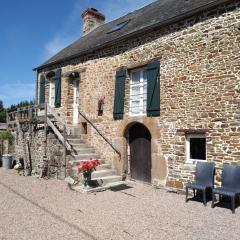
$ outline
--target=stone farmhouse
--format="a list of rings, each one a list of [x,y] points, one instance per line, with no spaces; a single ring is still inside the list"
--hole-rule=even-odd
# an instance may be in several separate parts
[[[36,85],[36,99],[39,104],[48,104],[65,122],[75,140],[79,138],[94,149],[121,178],[129,178],[165,187],[183,189],[186,182],[193,179],[196,161],[215,161],[217,169],[216,183],[220,180],[220,173],[223,163],[236,164],[240,162],[240,0],[158,0],[147,6],[119,18],[111,22],[105,23],[105,16],[94,8],[89,8],[82,13],[83,25],[83,36],[34,70],[37,74]],[[107,143],[98,131],[112,143]]]

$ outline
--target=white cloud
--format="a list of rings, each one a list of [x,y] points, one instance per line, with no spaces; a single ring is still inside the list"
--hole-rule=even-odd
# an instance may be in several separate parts
[[[64,48],[70,43],[72,42],[72,39],[68,37],[64,37],[59,35],[60,36],[55,36],[53,39],[46,43],[45,48],[45,57],[48,58],[49,58]]]
[[[33,100],[35,96],[35,84],[26,83],[20,82],[17,83],[9,84],[8,83],[1,85],[0,92],[0,99],[3,100],[5,106],[7,107],[12,104],[15,104],[21,101],[28,100]]]

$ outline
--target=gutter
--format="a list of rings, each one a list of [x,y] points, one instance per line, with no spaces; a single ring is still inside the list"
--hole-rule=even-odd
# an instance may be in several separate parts
[[[131,32],[122,36],[105,43],[99,46],[95,47],[92,48],[73,55],[69,57],[63,58],[54,62],[49,63],[38,67],[33,69],[33,71],[40,70],[44,69],[44,68],[52,66],[56,64],[60,64],[66,61],[68,61],[76,58],[80,56],[88,54],[104,48],[109,47],[124,40],[126,40],[135,36],[137,36],[141,33],[145,33],[165,26],[175,23],[185,18],[190,17],[202,11],[207,10],[208,10],[224,3],[231,2],[231,0],[215,0],[217,1],[202,6],[194,9],[190,11],[177,16],[166,20],[162,22],[153,24],[143,28],[136,31]]]

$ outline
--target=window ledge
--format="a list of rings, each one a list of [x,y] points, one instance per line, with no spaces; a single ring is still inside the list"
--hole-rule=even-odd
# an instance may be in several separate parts
[[[198,161],[199,162],[207,162],[207,160],[194,159],[190,159],[185,162],[188,164],[192,164],[196,165]]]
[[[129,114],[129,117],[143,117],[148,115],[146,114],[138,114],[132,115],[134,114]]]

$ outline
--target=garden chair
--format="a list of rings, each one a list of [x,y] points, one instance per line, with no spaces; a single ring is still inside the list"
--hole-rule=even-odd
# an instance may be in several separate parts
[[[214,180],[215,166],[214,162],[198,162],[196,168],[196,179],[194,183],[188,183],[186,186],[186,203],[188,200],[188,190],[191,189],[193,190],[194,196],[195,198],[196,196],[196,192],[194,191],[198,190],[202,192],[204,206],[205,205],[206,207],[207,203],[207,190],[212,190],[212,189],[214,186]]]
[[[236,197],[239,197],[240,195],[240,166],[236,166],[228,165],[224,164],[226,165],[223,165],[222,179],[222,183],[221,187],[215,188],[213,189],[212,194],[212,208],[214,208],[215,204],[215,195],[218,194],[219,196],[219,201],[223,200],[222,199],[222,196],[225,196],[231,199],[231,207],[232,213],[235,213],[235,207]]]

